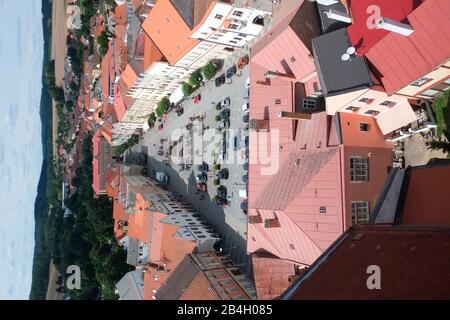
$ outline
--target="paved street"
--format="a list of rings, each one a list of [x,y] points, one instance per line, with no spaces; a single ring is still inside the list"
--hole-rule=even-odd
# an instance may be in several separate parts
[[[178,129],[184,128],[191,122],[189,118],[202,113],[206,116],[203,121],[203,127],[215,130],[217,141],[221,141],[222,134],[217,130],[219,125],[214,118],[220,113],[216,109],[216,105],[223,98],[230,97],[231,102],[230,113],[230,130],[228,130],[228,154],[233,157],[233,137],[241,131],[236,130],[244,127],[243,116],[243,111],[245,83],[249,75],[249,68],[247,65],[243,70],[233,77],[231,84],[227,83],[216,89],[214,79],[198,90],[194,95],[200,93],[202,98],[198,104],[194,104],[193,99],[183,102],[184,114],[178,118],[175,112],[171,112],[163,123],[164,129],[160,131],[156,129],[149,130],[144,136],[140,144],[133,148],[133,152],[142,152],[149,155],[148,164],[150,174],[157,172],[165,172],[170,178],[169,189],[183,196],[187,200],[218,229],[224,240],[224,251],[230,254],[235,262],[251,274],[251,263],[246,251],[246,239],[247,217],[241,208],[241,200],[238,195],[240,189],[246,189],[246,185],[243,181],[243,177],[247,174],[242,161],[228,161],[221,167],[229,169],[229,179],[220,181],[227,189],[229,203],[226,207],[218,206],[211,200],[217,193],[217,186],[213,184],[216,173],[213,169],[214,163],[209,161],[208,188],[208,193],[197,192],[195,176],[200,173],[197,169],[197,162],[188,170],[183,170],[179,164],[165,164],[163,160],[169,159],[157,153],[160,149],[168,152],[172,133]],[[217,75],[221,75],[237,58],[235,54],[233,59],[227,59],[224,67]],[[219,149],[215,148],[215,153],[219,154]],[[201,121],[193,121],[197,124]],[[240,149],[244,155],[244,149]],[[195,135],[200,133],[196,130]]]

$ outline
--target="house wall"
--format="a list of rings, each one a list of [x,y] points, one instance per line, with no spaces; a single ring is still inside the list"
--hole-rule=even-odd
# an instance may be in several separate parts
[[[345,192],[345,210],[346,214],[345,227],[347,229],[352,225],[351,214],[352,213],[351,206],[351,201],[365,201],[369,202],[369,215],[375,206],[376,202],[388,175],[388,167],[392,166],[393,161],[391,148],[349,146],[344,145],[343,162],[344,168],[343,172],[344,176]],[[368,158],[368,181],[360,182],[350,182],[350,157],[359,156],[363,158]]]
[[[409,85],[402,89],[398,91],[398,93],[404,95],[412,97],[420,96],[421,97],[427,97],[419,94],[425,91],[434,88],[442,82],[450,78],[450,59],[439,68],[438,68],[423,76],[432,79],[431,81],[424,83],[421,87]],[[448,86],[450,87],[450,83]]]

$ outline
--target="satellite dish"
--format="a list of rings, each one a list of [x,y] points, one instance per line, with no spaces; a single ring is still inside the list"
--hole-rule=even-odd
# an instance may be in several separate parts
[[[351,55],[355,54],[356,50],[354,47],[349,47],[347,50],[347,54],[350,55]]]
[[[348,61],[350,59],[350,55],[346,53],[342,55],[341,58],[342,61]]]

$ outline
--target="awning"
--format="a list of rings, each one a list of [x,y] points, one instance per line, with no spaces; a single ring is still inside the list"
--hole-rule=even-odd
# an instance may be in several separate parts
[[[417,120],[417,116],[409,103],[406,99],[404,102],[399,103],[387,111],[381,113],[375,117],[380,128],[383,134],[385,135],[403,127],[408,125],[413,122]]]
[[[184,99],[184,95],[182,90],[182,86],[181,85],[178,89],[173,92],[170,96],[170,102],[176,104],[180,102],[180,101]]]

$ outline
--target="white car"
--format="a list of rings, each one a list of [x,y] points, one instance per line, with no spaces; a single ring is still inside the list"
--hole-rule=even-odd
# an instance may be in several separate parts
[[[244,112],[248,112],[249,110],[249,103],[244,103],[242,109]]]
[[[246,87],[246,88],[250,88],[250,78],[247,78],[245,83]]]

